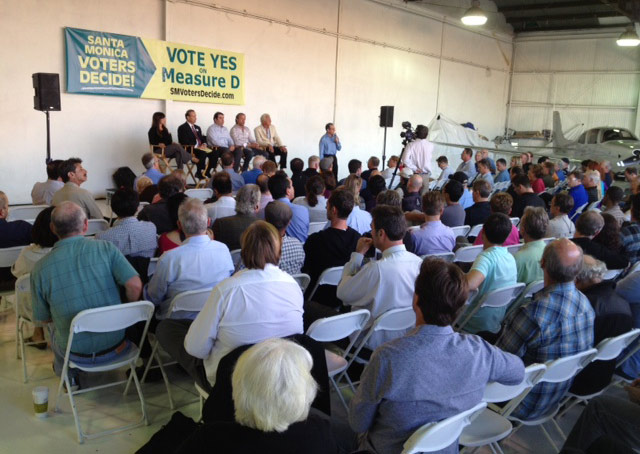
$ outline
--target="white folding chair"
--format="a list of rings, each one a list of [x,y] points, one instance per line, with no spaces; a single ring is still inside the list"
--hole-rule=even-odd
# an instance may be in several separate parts
[[[483,412],[486,407],[486,402],[481,402],[470,409],[440,421],[426,424],[415,431],[404,444],[402,454],[414,454],[418,453],[440,451],[456,442],[465,427],[472,423],[475,418]]]
[[[335,379],[335,377],[345,371],[348,366],[347,356],[353,347],[355,341],[360,333],[366,325],[370,317],[369,311],[365,309],[362,309],[317,320],[311,324],[307,330],[306,334],[310,337],[319,342],[333,342],[354,335],[348,346],[341,355],[325,350],[329,379],[337,393],[340,401],[348,412],[348,407]],[[345,373],[345,378],[353,390],[353,385],[348,377]]]
[[[603,276],[603,280],[613,280],[620,276],[624,270],[622,269],[615,269],[611,270],[607,270]]]
[[[299,285],[301,289],[303,294],[306,290],[311,280],[310,276],[309,275],[304,273],[300,273],[300,274],[291,275],[296,281]]]
[[[32,223],[34,222],[40,212],[49,207],[48,205],[29,205],[27,206],[21,206],[9,207],[9,213],[7,219],[9,222],[19,220],[23,220]]]
[[[529,283],[514,302],[509,306],[505,315],[505,320],[520,307],[533,297],[533,295],[544,288],[544,280],[539,280]]]
[[[159,258],[157,257],[155,257],[150,259],[148,267],[147,272],[148,277],[151,277],[155,272]]]
[[[511,413],[539,380],[543,375],[547,367],[543,364],[532,364],[525,368],[525,375],[523,381],[517,385],[505,385],[495,382],[488,383],[483,394],[483,401],[489,404],[493,403],[508,402],[504,407],[489,405],[470,425],[465,428],[460,436],[459,443],[466,447],[477,447],[489,445],[493,452],[503,453],[498,442],[508,436],[513,428],[513,424],[504,416]]]
[[[213,288],[212,286],[207,288],[191,291],[182,292],[176,295],[171,301],[170,306],[166,315],[162,317],[155,316],[160,320],[170,318],[184,318],[184,315],[191,313],[197,313],[201,312]],[[152,347],[152,351],[141,378],[140,382],[144,383],[150,369],[155,368],[159,368],[164,381],[171,409],[174,409],[174,403],[172,397],[169,380],[164,367],[177,364],[177,361],[171,359],[169,362],[163,362],[162,357],[163,352],[157,339],[152,333],[148,333],[147,338]],[[127,392],[131,382],[131,376],[124,391]],[[157,364],[156,366],[152,366],[154,359]]]
[[[192,198],[196,198],[204,202],[206,200],[212,198],[213,194],[213,190],[209,188],[201,188],[197,189],[188,189],[184,191],[185,195]]]
[[[429,258],[438,258],[444,260],[448,262],[453,262],[455,257],[455,253],[451,252],[446,252],[444,253],[440,253],[428,254],[421,256],[422,260]]]
[[[235,271],[239,269],[238,268],[241,262],[241,249],[236,249],[231,251],[230,252],[231,256]]]
[[[24,308],[25,304],[30,303],[31,298],[30,279],[30,274],[26,274],[17,279],[15,286],[15,299],[16,333],[16,350],[17,358],[22,360],[23,380],[23,384],[28,382],[26,359],[26,351],[25,346],[38,344],[40,342],[25,342],[24,333],[24,325],[27,323],[33,323],[31,317],[25,312]]]
[[[582,352],[546,362],[547,369],[538,382],[561,383],[571,379],[582,369],[588,364],[597,353],[597,350],[593,348]],[[520,424],[514,430],[514,432],[523,426],[540,426],[543,433],[556,452],[559,451],[553,440],[543,425],[545,423],[551,421],[559,433],[566,438],[563,432],[556,422],[554,418],[560,407],[560,402],[553,408],[552,408],[544,415],[534,419],[521,419],[508,414],[507,418],[511,421]]]
[[[0,248],[0,268],[7,268],[13,266],[20,254],[22,250],[25,246],[16,246],[14,247],[4,248]]]
[[[483,228],[483,226],[482,224],[478,224],[474,226],[473,226],[467,234],[467,238],[472,237],[474,238],[478,236]]]
[[[549,237],[547,238],[543,238],[543,241],[546,243],[544,244],[548,244],[556,240],[558,238],[553,237]]]
[[[570,220],[574,221],[579,217],[586,207],[587,207],[588,203],[586,203],[577,208],[573,215],[571,216]]]
[[[467,225],[462,225],[464,226],[451,227],[456,237],[461,236],[462,236],[466,237],[469,232],[471,228],[471,227]]]
[[[63,384],[66,384],[69,399],[74,417],[79,443],[83,443],[85,438],[91,438],[137,427],[143,424],[148,424],[145,402],[140,383],[135,372],[135,367],[140,351],[136,345],[132,345],[130,351],[125,355],[110,362],[90,366],[76,363],[70,359],[71,346],[75,335],[83,332],[104,333],[122,330],[139,322],[146,322],[140,342],[140,346],[146,335],[149,323],[154,311],[154,305],[148,301],[135,302],[84,310],[79,313],[72,319],[56,401],[55,411],[60,412],[59,407]],[[91,373],[103,372],[128,367],[133,377],[141,404],[142,412],[142,418],[137,422],[120,427],[93,434],[86,434],[82,432],[74,395],[85,393],[89,391],[115,386],[126,383],[128,379],[79,390],[73,392],[68,376],[68,369],[74,368]]]
[[[524,243],[520,243],[518,244],[506,246],[507,249],[509,253],[514,254],[520,250],[524,245]]]
[[[311,222],[309,223],[308,234],[309,236],[314,233],[318,232],[324,229],[324,226],[328,223],[325,221],[321,221],[319,222]]]
[[[454,262],[458,262],[469,263],[474,262],[477,257],[483,250],[483,245],[478,245],[476,246],[468,246],[460,248],[455,251]]]
[[[199,421],[201,421],[203,412],[204,402],[208,399],[209,395],[209,393],[205,390],[196,382],[194,382],[194,386],[197,392],[198,392],[199,400],[199,409],[200,407],[199,416]]]
[[[601,203],[602,199],[598,200],[589,204],[588,205],[584,211],[587,211],[594,210],[601,211],[596,207]]]
[[[510,219],[513,225],[517,227],[519,227],[518,226],[520,222],[520,218],[518,217],[511,217]]]
[[[422,227],[419,225],[415,226],[412,226],[407,229],[410,232],[419,230]]]
[[[90,236],[94,235],[99,232],[107,230],[109,228],[109,224],[106,220],[102,219],[88,219],[88,231],[83,235]]]
[[[517,284],[494,290],[483,295],[478,298],[471,304],[469,309],[464,312],[459,318],[462,320],[455,329],[462,332],[464,327],[469,321],[481,308],[486,307],[496,308],[507,307],[518,297],[525,288],[525,284],[521,283],[517,283]]]
[[[319,286],[324,285],[328,285],[337,286],[341,279],[343,271],[344,266],[342,266],[325,269],[319,277],[310,295],[309,296],[308,301],[311,301],[313,297]]]

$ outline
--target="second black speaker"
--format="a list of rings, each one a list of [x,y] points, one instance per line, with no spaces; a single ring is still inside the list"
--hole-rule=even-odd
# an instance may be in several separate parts
[[[35,90],[34,99],[34,109],[41,111],[61,111],[60,93],[59,74],[55,73],[34,73],[32,76],[33,82],[33,86]]]
[[[393,127],[394,106],[381,106],[380,111],[380,127]]]

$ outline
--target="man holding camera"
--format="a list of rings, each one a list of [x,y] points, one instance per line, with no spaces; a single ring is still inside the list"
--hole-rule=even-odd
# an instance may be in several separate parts
[[[415,132],[416,139],[408,144],[406,146],[403,159],[405,166],[409,168],[416,174],[421,174],[423,177],[423,193],[424,187],[428,187],[429,183],[429,178],[431,174],[431,163],[434,145],[427,140],[428,132],[428,128],[423,125],[417,125]]]

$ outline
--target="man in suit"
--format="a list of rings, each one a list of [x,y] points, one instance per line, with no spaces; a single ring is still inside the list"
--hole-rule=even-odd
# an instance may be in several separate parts
[[[195,111],[191,109],[188,109],[185,114],[186,122],[179,126],[178,131],[178,137],[180,145],[189,145],[193,146],[193,153],[198,161],[196,175],[198,178],[202,178],[205,168],[205,164],[207,157],[207,152],[201,148],[206,148],[206,139],[202,134],[200,126],[196,125],[197,116]],[[211,165],[207,172],[209,178],[211,170]],[[211,164],[211,158],[209,163]]]

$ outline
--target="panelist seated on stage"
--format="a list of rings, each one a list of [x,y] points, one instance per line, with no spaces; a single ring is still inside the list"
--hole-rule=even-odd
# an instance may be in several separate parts
[[[256,139],[259,145],[267,150],[268,154],[268,159],[275,162],[275,156],[280,156],[280,168],[283,169],[287,167],[287,148],[283,145],[282,141],[277,132],[275,126],[271,124],[271,118],[269,114],[266,113],[261,115],[260,120],[261,124],[254,129]]]
[[[212,153],[213,163],[211,165],[214,172],[217,165],[218,160],[224,153],[229,152],[233,153],[235,161],[234,167],[239,166],[242,155],[242,150],[237,150],[228,130],[224,125],[224,114],[220,112],[215,112],[213,119],[214,123],[207,129],[207,135],[206,137],[208,146],[213,150]]]
[[[175,159],[177,168],[182,169],[185,163],[190,161],[191,157],[182,146],[173,142],[172,135],[168,130],[166,124],[166,117],[164,113],[160,112],[155,112],[152,117],[152,125],[148,132],[148,136],[149,144],[153,146],[153,152],[157,154],[164,152],[164,156],[168,159]]]
[[[260,148],[260,146],[255,139],[250,128],[245,126],[246,116],[244,113],[238,113],[235,118],[235,125],[230,129],[230,134],[235,146],[244,157],[244,162],[242,168],[242,172],[247,171],[249,163],[254,156],[259,156],[268,157],[268,152]],[[238,167],[234,167],[237,173],[239,165],[239,161],[237,162]]]
[[[210,165],[206,175],[203,174],[207,157],[206,139],[202,134],[202,130],[196,123],[197,119],[197,115],[195,111],[191,109],[188,109],[185,114],[186,121],[178,127],[178,137],[180,144],[193,146],[193,153],[198,160],[196,176],[199,178],[204,177],[209,178],[212,169]]]
[[[48,163],[46,167],[47,177],[47,181],[43,182],[38,182],[34,185],[31,193],[32,203],[35,205],[51,205],[51,203],[54,193],[61,189],[64,184],[61,179],[58,170],[59,166],[64,161],[60,160],[53,160]]]
[[[80,185],[87,181],[87,172],[82,166],[82,160],[78,158],[72,158],[63,162],[59,168],[59,173],[64,183],[63,187],[55,193],[52,199],[52,204],[56,206],[65,201],[70,201],[75,203],[83,209],[88,218],[93,219],[102,219],[103,215],[90,192],[79,187]]]

